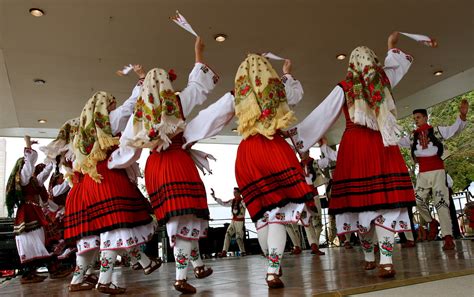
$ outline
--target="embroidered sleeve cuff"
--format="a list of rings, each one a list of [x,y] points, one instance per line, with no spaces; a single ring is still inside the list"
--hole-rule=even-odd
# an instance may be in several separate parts
[[[388,54],[391,54],[389,53],[400,55],[404,55],[407,61],[408,60],[411,64],[414,60],[414,57],[410,54],[405,52],[398,48],[393,48],[388,51]]]
[[[217,84],[218,80],[219,80],[219,76],[209,65],[202,63],[198,62],[197,64],[196,62],[193,71],[194,73],[194,69],[198,69],[207,76],[211,78],[213,83],[213,84]],[[191,76],[190,77],[191,79]]]

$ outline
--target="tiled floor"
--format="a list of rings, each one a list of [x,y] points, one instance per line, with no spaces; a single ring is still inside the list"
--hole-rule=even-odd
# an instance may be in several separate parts
[[[230,258],[206,261],[214,270],[214,274],[206,279],[198,280],[189,272],[188,279],[198,290],[197,296],[306,296],[331,291],[338,291],[367,286],[371,286],[392,281],[379,279],[376,275],[376,271],[367,272],[362,269],[363,255],[359,248],[348,250],[341,248],[324,249],[326,256],[313,256],[307,251],[300,255],[285,255],[283,262],[284,274],[282,279],[287,287],[283,289],[269,291],[264,280],[265,270],[265,259],[260,256],[249,256],[242,258]],[[474,269],[474,241],[457,241],[456,251],[443,252],[441,248],[442,242],[423,243],[412,249],[401,249],[398,244],[394,257],[397,272],[396,281],[426,276],[458,271]],[[122,271],[128,288],[126,294],[132,296],[179,296],[172,286],[174,278],[174,263],[166,263],[158,270],[152,274],[147,276],[138,271],[131,271],[127,268]],[[0,296],[68,296],[67,286],[70,278],[59,280],[47,280],[39,284],[21,285],[18,278],[3,283],[0,288]],[[100,296],[99,292],[90,291],[69,294],[73,296]]]

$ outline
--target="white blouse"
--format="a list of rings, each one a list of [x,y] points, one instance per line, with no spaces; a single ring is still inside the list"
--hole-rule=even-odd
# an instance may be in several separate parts
[[[38,156],[37,152],[34,150],[25,148],[24,153],[24,164],[21,170],[20,175],[20,185],[24,186],[28,185],[33,174],[35,169],[35,164],[37,160]],[[53,163],[49,163],[44,169],[36,178],[40,186],[42,186],[49,176],[53,168]]]
[[[182,110],[185,117],[189,115],[195,106],[202,104],[206,100],[208,95],[214,88],[219,77],[207,66],[201,63],[196,63],[190,74],[186,88],[181,91],[179,96],[181,101]],[[142,149],[132,147],[127,144],[129,140],[133,138],[133,117],[129,116],[133,113],[133,106],[130,113],[128,116],[120,141],[119,149],[115,150],[109,159],[108,164],[108,169],[121,168],[126,168],[130,166],[140,158]]]
[[[338,84],[325,99],[300,123],[296,127],[296,134],[291,135],[294,143],[298,146],[299,150],[303,152],[308,150],[327,133],[329,129],[337,120],[345,103],[345,96],[343,90]],[[407,72],[411,65],[413,58],[407,54],[398,49],[392,49],[388,51],[385,63],[384,70],[390,82],[392,89],[396,86]]]
[[[184,137],[187,141],[183,147],[188,147],[198,141],[217,135],[233,118],[235,114],[234,97],[230,92],[228,92],[213,104],[201,111],[193,120],[189,122],[184,132]],[[282,77],[282,82],[284,83],[287,100],[289,105],[295,105],[302,100],[304,92],[301,83],[290,75],[288,73]]]

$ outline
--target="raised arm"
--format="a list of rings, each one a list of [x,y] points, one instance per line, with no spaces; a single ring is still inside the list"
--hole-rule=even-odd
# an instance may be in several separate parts
[[[219,77],[203,61],[204,44],[199,36],[198,38],[197,36],[195,46],[195,64],[189,76],[188,83],[186,87],[180,92],[180,96],[183,113],[186,118],[189,115],[195,106],[200,105],[206,100],[209,94],[214,88],[218,81]]]
[[[328,130],[338,118],[340,114],[345,101],[343,89],[339,86],[336,86],[328,96],[299,124],[288,131],[296,148],[301,152],[305,152],[324,136]]]
[[[55,197],[56,197],[65,193],[70,189],[70,187],[67,181],[63,181],[62,183],[57,185],[53,187],[52,191],[52,195]]]
[[[217,101],[205,109],[199,112],[199,114],[191,121],[187,125],[184,132],[184,137],[186,140],[184,147],[188,147],[191,144],[200,140],[208,138],[216,135],[231,121],[235,114],[234,101],[234,97],[230,91]]]
[[[39,184],[39,185],[43,185],[50,175],[53,169],[53,163],[49,163],[36,177]]]
[[[36,161],[37,161],[38,155],[36,151],[32,149],[32,144],[36,143],[33,141],[32,143],[30,136],[26,136],[24,137],[25,141],[24,158],[24,163],[20,173],[20,183],[22,186],[26,186],[29,182],[33,174]]]
[[[291,73],[292,69],[292,65],[291,60],[287,59],[284,63],[283,68],[283,72],[282,81],[284,85],[288,103],[290,105],[296,105],[303,97],[304,92],[301,84],[298,80],[294,79]]]
[[[145,71],[141,65],[134,65],[133,68],[139,79],[137,83],[134,87],[130,96],[123,104],[114,110],[110,112],[109,116],[113,136],[120,133],[124,130],[129,118],[133,112],[136,102],[140,94],[140,89],[144,79],[146,75]]]
[[[394,31],[388,38],[388,50],[384,65],[384,70],[390,82],[392,88],[394,88],[408,71],[413,61],[413,57],[410,55],[395,47],[398,41],[399,33]]]
[[[221,199],[216,197],[215,194],[214,190],[211,187],[211,195],[218,204],[225,207],[230,207],[232,204],[232,200],[226,201],[225,202]]]
[[[141,148],[135,148],[128,145],[129,140],[133,139],[134,135],[133,130],[133,116],[130,116],[127,123],[125,128],[120,138],[119,148],[114,151],[109,158],[108,163],[108,168],[110,169],[127,168],[133,165],[140,158],[142,150]]]
[[[460,133],[467,125],[467,116],[469,105],[467,100],[463,99],[460,104],[459,111],[460,109],[460,113],[456,120],[454,124],[450,126],[438,126],[437,128],[443,139],[448,139]]]

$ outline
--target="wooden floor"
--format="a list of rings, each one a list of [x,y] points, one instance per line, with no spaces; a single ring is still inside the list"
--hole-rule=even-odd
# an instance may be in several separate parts
[[[451,276],[458,276],[463,274],[474,273],[474,242],[467,240],[458,240],[455,251],[442,252],[442,241],[418,244],[416,248],[402,249],[397,245],[394,260],[397,272],[396,278],[390,281],[379,279],[376,275],[376,271],[365,272],[362,268],[363,256],[359,246],[351,250],[340,248],[322,249],[326,252],[326,256],[312,256],[307,250],[300,255],[285,255],[283,262],[284,274],[282,279],[287,287],[283,289],[269,291],[264,280],[265,270],[265,259],[260,256],[249,256],[241,258],[232,258],[207,260],[206,264],[214,268],[214,274],[206,279],[198,280],[189,272],[188,279],[198,290],[197,296],[287,296],[336,295],[334,294],[324,294],[333,291],[346,292],[361,292],[359,287],[365,287],[367,291],[398,285],[410,284],[419,280],[433,280]],[[146,276],[139,271],[132,271],[125,267],[122,271],[128,287],[126,294],[132,296],[179,296],[172,286],[174,278],[174,263],[166,263],[161,268],[150,275]],[[18,278],[3,282],[0,286],[0,296],[7,296],[92,296],[102,295],[95,291],[73,293],[69,294],[67,287],[70,278],[59,280],[48,279],[42,283],[38,284],[21,285]]]

